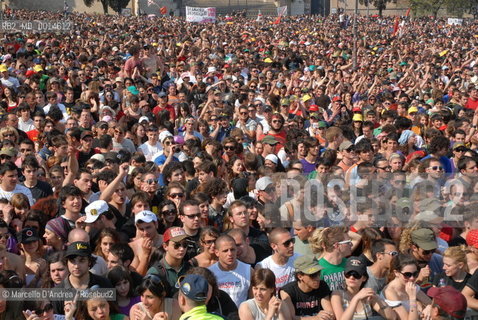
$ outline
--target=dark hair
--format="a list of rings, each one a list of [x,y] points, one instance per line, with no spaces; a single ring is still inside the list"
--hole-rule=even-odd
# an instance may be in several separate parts
[[[17,166],[13,163],[9,161],[0,166],[0,175],[4,175],[7,171],[17,171]]]
[[[395,276],[394,271],[401,272],[401,271],[405,266],[410,265],[415,265],[418,271],[419,268],[418,263],[414,257],[410,255],[400,253],[392,259],[390,272],[389,273],[389,282],[395,278]]]
[[[376,262],[377,260],[377,254],[379,253],[383,253],[385,249],[385,245],[392,245],[396,246],[396,245],[393,241],[389,239],[383,238],[384,239],[373,240],[372,243],[371,247],[371,251],[373,262]]]
[[[82,197],[82,191],[77,187],[73,185],[65,185],[67,186],[62,187],[59,193],[58,199],[59,199],[60,204],[61,206],[65,200],[66,202],[67,197],[69,196]]]
[[[113,255],[117,257],[122,260],[123,263],[129,259],[130,263],[133,261],[134,257],[134,253],[132,249],[129,245],[125,243],[120,242],[112,245],[109,252]]]
[[[203,267],[194,267],[190,269],[189,269],[186,274],[196,274],[204,277],[212,288],[212,297],[219,297],[219,288],[218,288],[216,276],[208,269]]]
[[[26,169],[28,167],[35,169],[39,169],[40,167],[40,166],[35,156],[33,155],[28,155],[24,160],[21,167],[22,169],[22,171]]]
[[[147,274],[143,279],[143,280],[136,290],[136,295],[140,296],[147,290],[148,290],[154,295],[159,298],[163,298],[165,297],[167,292],[165,284],[166,284],[166,281],[156,274]]]
[[[181,203],[179,207],[179,214],[182,215],[184,214],[184,209],[185,207],[194,206],[199,206],[200,203],[198,201],[190,199],[191,200],[187,200]]]
[[[127,280],[129,282],[130,286],[127,296],[129,298],[133,297],[134,287],[133,281],[129,271],[124,267],[122,266],[115,266],[107,273],[107,277],[108,279],[114,287],[121,281],[123,280]]]
[[[253,274],[251,278],[251,287],[255,287],[261,284],[264,284],[266,288],[271,289],[276,289],[276,283],[275,285],[276,278],[274,274],[270,269],[266,269],[262,268],[263,269],[256,269]]]

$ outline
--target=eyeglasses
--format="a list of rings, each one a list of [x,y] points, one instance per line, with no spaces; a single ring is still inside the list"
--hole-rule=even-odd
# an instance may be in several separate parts
[[[429,168],[432,169],[434,171],[443,171],[443,167],[441,166],[433,166]]]
[[[247,112],[240,112],[240,115],[246,115],[249,113]]]
[[[295,238],[291,238],[286,241],[281,244],[285,247],[289,247],[291,244],[295,244]]]
[[[62,166],[60,167],[64,170],[68,169],[68,166]]]
[[[173,245],[174,249],[176,249],[176,250],[180,248],[181,247],[185,249],[189,248],[188,247],[188,243],[185,241],[181,241],[183,242],[174,242]]]
[[[184,214],[184,216],[192,220],[196,219],[197,218],[199,219],[201,215],[202,214],[198,213],[196,214],[188,215]]]
[[[337,242],[339,245],[344,245],[342,244],[348,245],[352,245],[352,241],[350,240],[346,240]]]
[[[10,234],[8,233],[4,233],[6,234],[0,234],[0,239],[4,239],[8,240],[10,238]]]
[[[177,212],[177,210],[173,209],[169,210],[165,210],[161,212],[164,215],[175,215]]]
[[[412,277],[415,278],[417,278],[419,274],[419,271],[414,271],[416,272],[401,272],[401,273],[404,277],[404,278],[408,279]]]
[[[169,197],[174,198],[180,198],[184,197],[184,193],[171,193],[169,196]]]
[[[363,277],[356,271],[350,271],[346,273],[345,276],[348,279],[352,277],[356,279],[360,279]]]
[[[390,171],[391,169],[391,167],[390,166],[386,166],[384,167],[377,167],[377,169],[380,169],[386,171]]]
[[[398,252],[396,251],[392,251],[388,252],[380,252],[383,254],[387,254],[393,257],[398,255]]]
[[[236,148],[233,146],[224,146],[224,150],[233,150]]]
[[[460,152],[465,152],[468,150],[465,148],[458,148],[453,151]]]
[[[6,137],[13,137],[16,135],[12,133],[4,133],[3,136]]]

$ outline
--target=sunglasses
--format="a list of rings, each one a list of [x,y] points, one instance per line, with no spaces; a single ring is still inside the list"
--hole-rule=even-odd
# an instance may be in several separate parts
[[[388,252],[380,252],[383,254],[387,254],[393,257],[398,255],[398,252],[396,251],[392,251]]]
[[[362,277],[363,276],[358,273],[359,272],[354,271],[350,271],[346,273],[345,272],[345,277],[348,279],[352,277],[356,279],[361,279]]]
[[[412,277],[415,278],[417,278],[419,274],[419,271],[414,271],[416,272],[411,273],[413,272],[401,272],[401,273],[404,277],[404,278],[408,279]]]
[[[275,190],[276,190],[274,186],[268,186],[270,187],[266,187],[264,190],[264,192],[269,193],[275,192]]]
[[[423,250],[422,248],[423,255],[428,255],[432,254],[437,250],[432,249],[434,250]]]
[[[429,168],[433,169],[431,170],[438,171],[443,171],[443,167],[441,166],[433,166]]]
[[[177,212],[177,210],[173,209],[169,210],[167,210],[160,212],[164,215],[175,215]]]
[[[181,247],[185,249],[189,248],[188,247],[188,243],[185,241],[181,241],[183,242],[174,242],[173,245],[174,249],[176,249],[176,250],[180,248]]]
[[[344,245],[343,244],[347,245],[351,245],[352,243],[352,241],[350,240],[343,240],[345,241],[336,242],[340,245]]]
[[[46,312],[48,312],[54,309],[53,308],[53,307],[51,303],[46,304],[43,308],[41,308],[35,309],[36,316],[37,315],[41,315]]]
[[[236,148],[233,146],[224,146],[224,150],[233,150]]]
[[[246,115],[249,113],[247,112],[240,112],[240,115]]]
[[[153,284],[157,285],[161,285],[164,291],[164,287],[161,278],[159,276],[152,274],[148,274],[150,275],[146,275],[143,279],[143,281],[148,280],[150,280]]]
[[[282,243],[282,244],[284,247],[288,247],[292,244],[295,244],[295,238],[290,238],[290,239]]]
[[[458,148],[454,150],[457,152],[465,152],[468,150],[465,148]]]
[[[315,278],[313,279],[320,277],[320,273],[321,275],[320,271],[319,271],[312,274],[307,275],[311,278]]]
[[[6,233],[7,234],[0,234],[0,239],[4,239],[8,240],[10,238],[10,234]]]
[[[377,169],[379,169],[387,171],[391,170],[391,167],[390,166],[387,166],[383,167],[377,167]]]
[[[184,197],[184,193],[171,193],[169,196],[169,197],[174,198],[180,198]]]
[[[211,244],[215,243],[216,239],[211,239],[213,240],[202,240],[202,242],[206,245],[213,245]]]
[[[193,220],[197,218],[199,219],[201,215],[199,212],[198,214],[186,215],[185,214],[183,215],[192,220]]]
[[[157,184],[157,181],[154,179],[149,179],[145,181],[147,182],[146,183],[149,185],[153,184]]]

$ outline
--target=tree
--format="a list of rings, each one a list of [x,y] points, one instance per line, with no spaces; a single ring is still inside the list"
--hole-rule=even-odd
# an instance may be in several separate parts
[[[111,8],[119,14],[121,14],[122,9],[126,8],[128,5],[130,0],[109,0],[109,4]]]
[[[108,12],[108,8],[109,0],[83,0],[85,5],[88,7],[94,6],[93,5],[95,1],[100,1],[103,7],[104,14],[107,14]]]
[[[379,16],[382,16],[382,12],[386,9],[386,5],[387,3],[393,1],[391,0],[359,0],[360,3],[367,6],[368,7],[371,3],[379,12]]]

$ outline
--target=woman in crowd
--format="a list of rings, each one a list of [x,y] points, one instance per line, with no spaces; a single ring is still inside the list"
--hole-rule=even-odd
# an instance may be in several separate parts
[[[200,236],[200,241],[201,253],[191,259],[190,263],[194,266],[204,267],[205,268],[209,267],[218,261],[215,250],[216,250],[215,243],[216,240],[219,236],[219,232],[214,228],[210,227],[206,227],[201,229]]]
[[[134,295],[134,289],[133,281],[128,270],[121,266],[117,266],[108,271],[107,277],[110,281],[112,285],[116,288],[116,301],[119,308],[119,312],[124,315],[130,315],[130,311],[133,305],[140,302],[140,297]]]
[[[424,293],[420,290],[419,286],[415,283],[419,273],[418,265],[415,259],[411,256],[403,254],[400,254],[393,258],[391,269],[389,275],[389,281],[387,285],[382,291],[381,296],[385,301],[397,314],[400,319],[415,320],[419,319],[419,310],[422,310],[431,303],[431,299]]]
[[[468,272],[466,249],[461,246],[454,246],[446,249],[443,255],[443,268],[444,272],[435,276],[434,278],[433,285],[438,287],[447,286],[451,286],[460,291],[464,288],[471,276]]]
[[[166,291],[165,284],[157,275],[151,274],[143,278],[143,281],[137,289],[137,293],[141,296],[141,301],[131,307],[130,314],[130,319],[153,319],[157,315],[166,314],[167,319],[178,320],[180,315],[179,307],[177,301],[166,297]]]
[[[53,288],[62,284],[63,280],[69,275],[67,267],[64,263],[64,252],[53,252],[47,256],[48,272],[48,277],[43,283],[43,288]]]
[[[289,315],[286,304],[276,297],[275,275],[270,269],[257,269],[252,276],[251,283],[253,298],[242,303],[239,308],[239,315],[241,320],[286,320]]]
[[[106,228],[102,230],[101,230],[100,234],[99,234],[95,250],[95,254],[102,257],[106,260],[110,249],[112,245],[119,242],[119,236],[116,230],[110,228]]]

